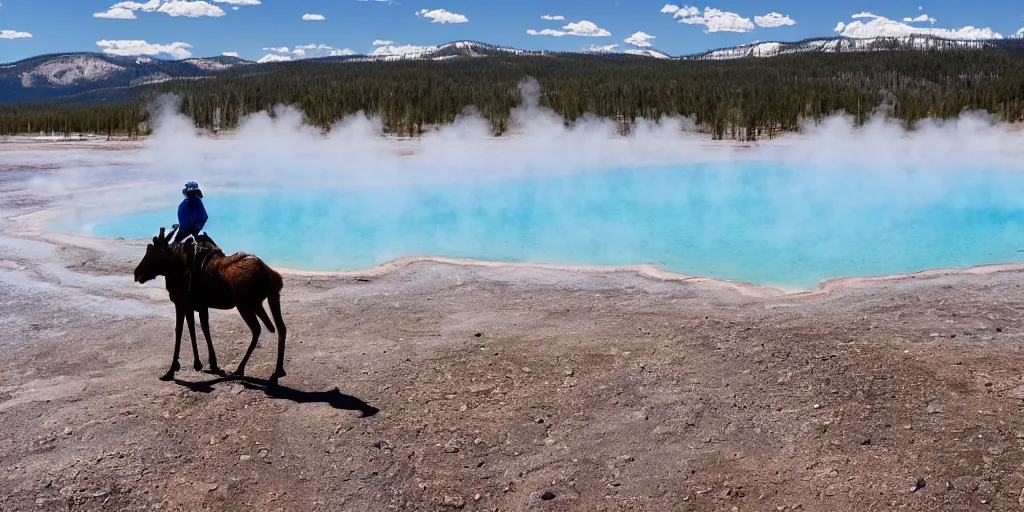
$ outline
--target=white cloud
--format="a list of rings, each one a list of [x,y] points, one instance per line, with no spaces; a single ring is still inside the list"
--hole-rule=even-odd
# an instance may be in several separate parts
[[[575,23],[570,23],[561,28],[564,30],[544,29],[539,31],[531,29],[527,30],[528,35],[536,35],[560,37],[564,36],[595,37],[607,37],[613,35],[607,30],[599,27],[595,24],[585,19]]]
[[[452,13],[443,9],[438,9],[432,10],[422,9],[416,13],[417,16],[421,16],[425,18],[430,19],[432,23],[451,24],[466,23],[470,22],[466,16],[460,14]]]
[[[541,18],[542,20],[553,21],[564,21],[565,17],[561,15],[542,15]]]
[[[1015,35],[1014,37],[1023,38],[1024,38],[1024,28],[1021,28]]]
[[[326,17],[320,14],[305,14],[302,16],[302,20],[307,21],[325,21]]]
[[[257,63],[280,62],[291,61],[293,57],[287,56],[283,56],[272,54],[268,54],[258,60]]]
[[[262,50],[270,52],[278,57],[287,57],[285,60],[326,57],[331,56],[342,56],[355,55],[356,51],[346,48],[340,49],[324,44],[317,44],[312,43],[304,45],[300,45],[290,48],[286,46],[278,47],[266,47]],[[271,54],[263,58],[271,57]]]
[[[680,23],[706,26],[705,33],[722,32],[749,32],[755,29],[754,23],[750,19],[742,17],[737,14],[709,7],[705,8],[702,15],[697,7],[687,6],[680,7],[668,3],[661,11],[663,13],[672,14],[674,18],[678,18]]]
[[[641,47],[649,47],[653,45],[649,41],[657,37],[641,31],[638,31],[632,35],[628,38],[623,41],[626,43],[634,46]]]
[[[93,17],[97,18],[114,19],[123,19],[127,20],[138,19],[132,10],[121,7],[111,7],[108,11],[99,13],[94,13]]]
[[[757,26],[764,28],[775,28],[783,26],[791,26],[797,24],[790,16],[781,14],[776,12],[772,12],[764,16],[755,16],[754,21]]]
[[[233,57],[237,58],[239,57],[239,53],[237,52],[223,52],[222,55],[228,57]]]
[[[587,20],[583,20],[579,22],[566,24],[563,28],[568,31],[568,35],[588,37],[606,37],[611,36],[610,32]]]
[[[0,30],[0,39],[16,39],[33,38],[32,34],[26,32],[22,32],[11,30]]]
[[[592,44],[590,46],[582,49],[584,52],[601,53],[608,53],[613,52],[615,48],[619,46],[618,44],[614,44],[603,46]]]
[[[156,11],[159,7],[161,3],[161,0],[150,0],[144,3],[140,3],[132,1],[125,1],[114,4],[111,9],[121,8],[134,11],[137,10],[148,12]]]
[[[308,44],[296,46],[291,53],[301,58],[312,58],[332,56],[344,56],[355,55],[356,51],[346,48],[339,49],[325,44]]]
[[[387,40],[378,40],[380,39],[373,41],[372,45],[375,46],[384,46],[393,45],[395,41]]]
[[[847,24],[840,21],[834,30],[838,35],[851,38],[904,37],[914,35],[928,35],[950,39],[963,40],[1002,39],[1002,35],[988,27],[980,28],[969,26],[953,29],[916,27],[870,13],[862,13],[852,16],[858,20]],[[860,21],[864,19],[869,21]]]
[[[909,23],[922,22],[928,22],[934,25],[937,21],[936,19],[931,17],[926,14],[922,14],[915,18],[907,17],[903,18],[903,22]]]
[[[103,53],[122,56],[138,56],[142,55],[153,56],[166,55],[176,59],[182,59],[190,57],[193,54],[187,49],[192,47],[191,45],[183,42],[176,42],[169,44],[151,44],[143,40],[102,40],[95,43],[102,49]]]
[[[191,0],[169,0],[159,6],[157,11],[173,17],[220,17],[226,14],[221,8],[201,0],[189,1]]]
[[[111,6],[106,12],[93,14],[95,18],[135,19],[134,11],[153,12],[160,12],[173,17],[219,17],[225,15],[224,10],[203,0],[149,0],[144,3],[133,1],[122,1]],[[216,2],[244,5],[259,5],[261,0],[212,0]]]

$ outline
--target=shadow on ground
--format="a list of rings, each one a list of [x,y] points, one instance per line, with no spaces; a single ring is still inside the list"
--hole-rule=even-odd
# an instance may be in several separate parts
[[[271,398],[288,400],[298,403],[321,403],[326,404],[336,409],[356,411],[360,412],[362,417],[368,417],[376,415],[380,410],[356,397],[342,393],[337,387],[328,391],[304,391],[273,383],[268,380],[245,376],[224,376],[204,381],[187,381],[179,379],[174,379],[174,383],[185,387],[195,392],[210,393],[218,383],[237,381],[247,388],[262,391]]]

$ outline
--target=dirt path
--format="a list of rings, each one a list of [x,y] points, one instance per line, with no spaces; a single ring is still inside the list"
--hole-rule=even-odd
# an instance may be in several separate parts
[[[80,247],[4,237],[0,241],[1,352],[0,385],[0,509],[7,510],[769,510],[1019,510],[1024,484],[1022,305],[1022,272],[933,277],[876,283],[813,297],[755,297],[705,283],[660,281],[628,274],[594,274],[543,269],[468,267],[424,261],[368,279],[292,276],[286,281],[284,311],[290,334],[283,388],[269,389],[259,379],[271,374],[275,345],[265,336],[250,365],[248,382],[226,381],[193,370],[187,341],[177,384],[157,381],[170,362],[174,319],[161,288],[132,285],[130,272],[141,249],[128,244],[111,255]],[[213,315],[214,342],[223,366],[233,370],[249,337],[235,312]]]

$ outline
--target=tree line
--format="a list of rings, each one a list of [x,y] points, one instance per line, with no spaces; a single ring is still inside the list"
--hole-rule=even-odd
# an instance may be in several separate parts
[[[211,128],[218,114],[221,127],[231,129],[247,114],[271,110],[282,104],[298,106],[311,124],[325,129],[346,116],[359,112],[380,116],[388,134],[414,135],[453,121],[470,107],[490,122],[494,135],[509,131],[510,111],[520,103],[519,82],[530,76],[540,84],[540,104],[563,116],[568,124],[589,113],[616,120],[624,133],[640,118],[654,119],[664,116],[689,116],[714,138],[757,139],[799,129],[803,120],[816,121],[842,111],[861,124],[880,108],[909,128],[924,117],[954,118],[966,110],[984,110],[1009,123],[1024,120],[1024,56],[1019,52],[992,50],[896,51],[791,54],[770,58],[748,58],[725,61],[660,60],[626,55],[495,56],[434,61],[375,62],[299,61],[260,67],[256,74],[241,67],[205,80],[174,81],[143,87],[94,92],[47,103],[0,105],[0,134],[41,132],[134,135],[146,132],[150,103],[161,94],[172,93],[181,98],[180,109],[201,128]]]

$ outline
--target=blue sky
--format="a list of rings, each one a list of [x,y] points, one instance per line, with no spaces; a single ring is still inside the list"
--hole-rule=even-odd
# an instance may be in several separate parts
[[[513,3],[478,0],[140,0],[0,0],[0,62],[9,62],[44,53],[90,51],[169,58],[216,56],[229,51],[252,61],[264,58],[293,59],[330,54],[415,51],[406,45],[433,45],[465,39],[529,49],[574,50],[600,46],[613,52],[649,47],[677,55],[760,40],[791,40],[840,34],[856,37],[926,32],[963,37],[1015,36],[1024,26],[1024,4],[1018,0],[986,0],[981,2],[880,0],[817,2],[802,0],[724,0],[698,4],[660,0],[521,0]],[[303,20],[306,14],[324,17],[319,21]],[[541,19],[544,15],[565,17],[561,20]]]

